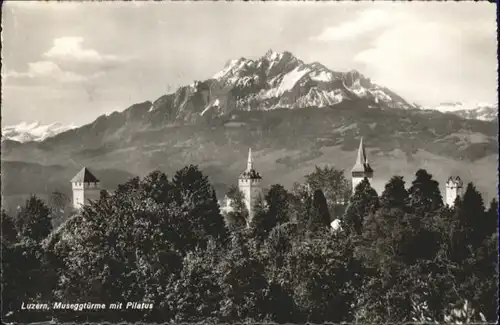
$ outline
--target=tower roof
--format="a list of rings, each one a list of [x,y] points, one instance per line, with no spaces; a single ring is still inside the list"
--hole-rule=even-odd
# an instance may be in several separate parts
[[[369,164],[367,159],[365,147],[363,142],[363,138],[361,138],[360,143],[358,150],[356,162],[352,170],[352,172],[362,172],[369,173],[373,172],[373,170]]]
[[[71,181],[73,183],[74,182],[87,183],[96,183],[100,181],[92,174],[88,168],[84,167],[75,175]]]
[[[250,148],[248,153],[247,166],[246,170],[241,174],[239,178],[242,179],[260,179],[262,178],[258,172],[256,172],[253,166],[253,160],[251,148]]]
[[[459,176],[454,177],[452,176],[451,175],[446,183],[448,185],[456,185],[458,187],[462,187],[463,185],[463,183]]]

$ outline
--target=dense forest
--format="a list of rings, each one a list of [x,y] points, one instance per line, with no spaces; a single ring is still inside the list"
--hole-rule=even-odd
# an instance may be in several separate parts
[[[496,199],[486,207],[481,195],[471,182],[452,209],[444,205],[437,182],[424,170],[418,170],[408,187],[400,176],[391,177],[380,196],[364,179],[357,187],[352,197],[344,173],[331,167],[317,168],[305,177],[306,182],[288,190],[278,184],[270,186],[251,221],[237,189],[231,189],[233,211],[222,215],[213,186],[196,165],[180,169],[170,178],[158,170],[141,179],[135,178],[121,185],[112,194],[102,190],[100,199],[88,205],[59,224],[62,200],[56,196],[51,202],[45,202],[32,195],[13,217],[2,211],[2,307],[4,319],[27,322],[54,317],[60,321],[108,321],[191,322],[218,323],[222,322],[361,323],[418,322],[424,323],[497,322],[498,243]],[[91,311],[57,310],[28,312],[20,309],[23,302],[43,302],[88,303],[145,302],[153,304],[153,308]],[[339,218],[341,227],[334,230],[330,223]]]

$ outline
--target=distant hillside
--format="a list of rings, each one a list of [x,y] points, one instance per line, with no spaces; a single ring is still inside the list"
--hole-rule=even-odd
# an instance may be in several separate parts
[[[379,192],[390,175],[401,174],[410,182],[418,168],[427,168],[443,185],[449,175],[458,175],[466,181],[474,181],[482,191],[490,197],[496,194],[497,141],[496,124],[490,122],[470,121],[440,113],[430,112],[426,115],[410,111],[387,111],[358,107],[353,103],[345,106],[320,109],[278,110],[270,112],[240,112],[234,114],[226,120],[215,121],[211,124],[186,125],[142,130],[127,123],[115,124],[111,116],[84,127],[47,140],[43,142],[10,147],[8,142],[3,144],[3,159],[30,162],[42,162],[46,165],[77,162],[96,170],[111,168],[121,170],[134,175],[143,175],[154,169],[160,169],[170,174],[190,163],[199,164],[219,189],[219,196],[227,185],[235,183],[237,176],[245,166],[246,152],[250,146],[255,153],[256,166],[264,177],[264,184],[279,183],[289,186],[295,181],[299,181],[317,164],[332,164],[349,172],[355,159],[355,153],[360,137],[364,137],[371,163],[375,170],[375,182]],[[27,179],[36,179],[36,183],[44,183],[43,179],[60,178],[59,184],[68,180],[77,169],[64,173],[60,170],[50,168],[51,175],[32,177],[31,173],[39,175],[37,170],[27,171],[14,164],[3,169],[4,175],[12,177],[4,187],[4,193],[30,192],[34,184]],[[102,132],[95,132],[102,125],[110,125]]]
[[[165,95],[154,101],[135,104],[123,111],[101,116],[91,123],[59,134],[39,142],[21,143],[7,140],[2,142],[2,160],[10,163],[2,172],[7,179],[3,195],[29,193],[35,190],[49,190],[49,184],[69,186],[68,179],[83,165],[95,170],[119,170],[126,174],[115,179],[125,179],[127,174],[142,176],[156,168],[171,174],[188,164],[198,164],[209,177],[220,195],[232,184],[245,166],[246,153],[251,146],[255,154],[255,166],[263,176],[264,185],[279,183],[289,186],[311,171],[316,164],[331,164],[350,173],[360,137],[364,137],[370,161],[375,170],[375,188],[380,192],[385,182],[395,174],[402,175],[410,183],[418,168],[426,168],[443,185],[449,175],[459,175],[465,182],[473,180],[488,199],[496,195],[498,146],[497,139],[497,123],[468,119],[432,110],[421,110],[385,87],[373,83],[357,71],[335,72],[318,63],[306,64],[288,52],[280,53],[270,52],[257,60],[241,59],[230,61],[224,69],[210,79],[180,88],[174,93]],[[59,165],[62,169],[49,168],[40,173],[38,167],[26,168],[14,161],[48,166]]]

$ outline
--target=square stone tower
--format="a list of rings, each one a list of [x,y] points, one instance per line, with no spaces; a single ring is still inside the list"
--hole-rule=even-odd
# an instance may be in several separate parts
[[[461,197],[463,193],[463,183],[461,179],[457,176],[458,177],[450,177],[446,183],[446,203],[449,207],[453,207],[455,203],[455,201],[457,197]]]
[[[73,207],[76,209],[80,209],[81,207],[89,202],[89,200],[98,200],[100,196],[100,181],[92,174],[88,168],[85,167],[76,174],[71,181],[72,185],[73,199]]]
[[[243,193],[246,207],[249,214],[249,218],[248,223],[252,220],[255,212],[254,207],[256,202],[259,197],[262,197],[262,189],[260,184],[262,178],[259,173],[254,170],[253,161],[251,149],[249,149],[248,157],[247,166],[246,170],[239,176],[238,183],[239,190]]]

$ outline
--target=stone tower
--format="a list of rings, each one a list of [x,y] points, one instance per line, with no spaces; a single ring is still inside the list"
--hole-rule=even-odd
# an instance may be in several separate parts
[[[98,200],[100,196],[100,181],[90,172],[88,168],[84,167],[83,169],[79,171],[71,181],[72,185],[73,199],[73,207],[77,209],[81,208],[83,205],[88,203],[88,200]]]
[[[352,192],[354,193],[357,185],[366,177],[371,181],[373,177],[373,170],[370,166],[367,158],[365,148],[363,142],[363,138],[361,138],[360,143],[358,150],[356,162],[352,170]]]
[[[446,183],[446,203],[449,207],[453,207],[455,203],[455,201],[457,197],[461,197],[463,193],[463,183],[461,179],[457,176],[458,177],[450,177]]]
[[[254,215],[254,206],[258,198],[261,197],[262,199],[262,191],[260,183],[262,178],[259,173],[254,170],[253,161],[251,149],[249,149],[248,157],[247,166],[246,170],[239,176],[238,183],[239,190],[243,193],[244,197],[244,202],[249,213],[249,218],[248,222],[250,222]]]

